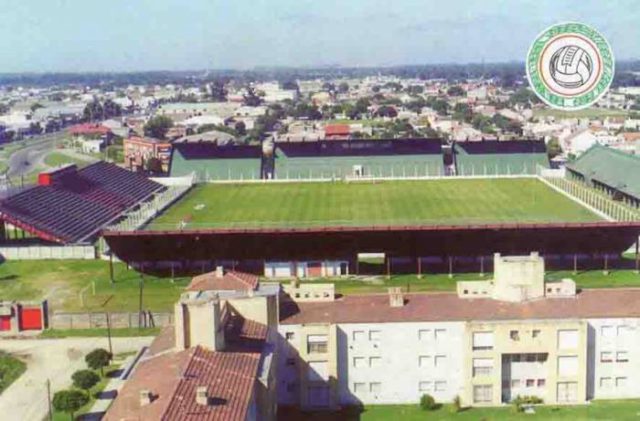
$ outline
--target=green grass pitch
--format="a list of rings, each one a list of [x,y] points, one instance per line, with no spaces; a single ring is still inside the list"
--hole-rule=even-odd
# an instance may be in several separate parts
[[[197,186],[150,225],[150,229],[176,229],[265,227],[310,227],[331,226],[408,225],[481,224],[519,222],[523,223],[576,222],[599,221],[598,216],[535,179],[522,178],[518,179],[482,179],[370,182],[344,183],[230,184],[210,184]]]

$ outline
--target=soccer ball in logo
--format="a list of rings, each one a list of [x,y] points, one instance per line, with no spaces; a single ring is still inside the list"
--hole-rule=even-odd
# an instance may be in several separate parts
[[[588,53],[583,48],[573,45],[569,45],[561,48],[556,51],[551,58],[549,65],[550,74],[554,81],[559,85],[568,89],[573,89],[581,87],[590,79],[593,68],[592,60]]]

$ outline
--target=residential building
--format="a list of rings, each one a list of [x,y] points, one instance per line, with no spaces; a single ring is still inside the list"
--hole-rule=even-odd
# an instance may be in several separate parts
[[[150,159],[155,158],[160,160],[163,172],[168,172],[171,158],[172,145],[167,141],[146,137],[133,136],[123,140],[124,158],[125,167],[133,171],[142,171],[146,169],[145,165]]]

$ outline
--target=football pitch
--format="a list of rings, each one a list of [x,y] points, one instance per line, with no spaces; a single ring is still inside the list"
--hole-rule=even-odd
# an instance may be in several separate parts
[[[220,228],[315,227],[388,225],[450,225],[508,223],[590,222],[601,220],[598,216],[537,180],[530,178],[515,179],[473,179],[410,181],[305,183],[267,184],[206,184],[196,186],[184,197],[152,222],[148,228],[158,230]]]

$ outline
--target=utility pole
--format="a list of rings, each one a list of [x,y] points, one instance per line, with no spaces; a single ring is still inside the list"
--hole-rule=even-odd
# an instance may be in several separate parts
[[[142,311],[143,301],[143,292],[144,280],[142,272],[140,273],[139,290],[139,325],[138,327],[140,331],[142,327],[142,321],[143,315]]]
[[[108,312],[106,313],[107,333],[108,337],[109,353],[113,356],[112,342],[111,331],[110,320],[110,316]]]
[[[48,421],[52,421],[53,419],[52,415],[52,411],[51,392],[50,381],[51,380],[47,379],[46,384],[47,392],[48,412]]]

